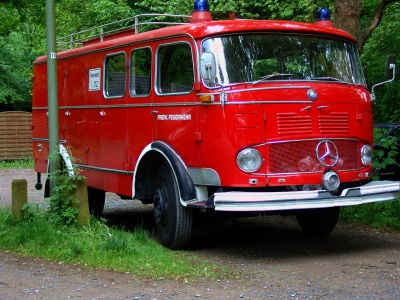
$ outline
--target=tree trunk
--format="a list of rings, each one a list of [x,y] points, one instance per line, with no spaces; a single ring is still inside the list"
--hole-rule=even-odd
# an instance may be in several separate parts
[[[386,6],[390,3],[394,2],[398,2],[400,0],[385,0],[381,1],[377,7],[374,15],[368,27],[362,26],[360,22],[364,7],[362,0],[334,0],[334,23],[335,27],[339,28],[346,31],[352,35],[357,41],[357,47],[359,52],[361,52],[363,47],[370,36],[376,27],[378,26],[382,19]]]

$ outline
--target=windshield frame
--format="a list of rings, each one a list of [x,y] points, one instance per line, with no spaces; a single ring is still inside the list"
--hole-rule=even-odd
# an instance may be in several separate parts
[[[253,31],[249,32],[239,32],[216,36],[208,37],[201,41],[201,46],[202,52],[210,52],[214,53],[217,66],[217,78],[212,82],[200,78],[205,88],[216,89],[223,87],[231,87],[237,85],[250,84],[254,85],[259,83],[296,82],[325,82],[341,84],[361,85],[366,87],[366,81],[363,73],[359,55],[356,45],[351,41],[339,37],[291,32],[287,33],[277,32],[269,32]],[[329,53],[329,45],[333,45],[343,52],[340,56],[345,63],[341,63],[347,73],[347,78],[351,77],[351,81],[344,78],[338,78],[334,76],[328,76],[324,70],[319,76],[309,76],[309,78],[294,78],[290,77],[291,73],[281,67],[284,58],[277,59],[281,72],[272,72],[261,76],[257,78],[250,76],[243,76],[242,80],[225,80],[229,74],[226,66],[230,61],[227,57],[226,51],[227,47],[223,45],[223,41],[230,39],[245,40],[246,37],[264,39],[266,43],[270,37],[276,40],[294,39],[305,44],[312,44],[324,46],[323,40],[325,43],[325,52]],[[283,48],[279,50],[275,43],[268,47],[270,51],[283,54],[283,57],[290,57],[290,52],[306,55],[315,55],[316,49],[310,48],[309,52],[299,50],[301,46],[297,49]],[[243,53],[240,57],[246,56],[243,60],[249,60],[248,65],[242,64],[244,69],[254,69],[254,62],[259,62],[254,59],[251,60],[252,53],[236,50]],[[309,60],[304,59],[304,63],[313,63],[315,67],[323,68],[317,64],[316,60],[312,61],[310,57]],[[258,49],[264,48],[265,43],[260,43]],[[328,56],[333,63],[339,61]],[[318,55],[325,56],[324,52],[319,52]],[[232,47],[234,48],[241,49],[241,47]],[[313,69],[310,67],[309,72]],[[244,44],[241,40],[240,44]]]

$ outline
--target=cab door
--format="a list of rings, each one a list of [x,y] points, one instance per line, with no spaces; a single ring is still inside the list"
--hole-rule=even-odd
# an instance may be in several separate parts
[[[197,136],[197,114],[194,85],[194,70],[195,66],[194,61],[194,47],[189,39],[181,39],[168,42],[161,42],[156,45],[156,95],[154,99],[153,116],[152,122],[153,126],[153,140],[165,142],[181,157],[187,166],[200,166],[200,161],[198,148],[199,136]]]

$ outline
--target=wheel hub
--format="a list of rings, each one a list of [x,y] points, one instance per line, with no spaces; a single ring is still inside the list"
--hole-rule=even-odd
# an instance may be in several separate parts
[[[153,197],[154,205],[154,215],[156,223],[160,224],[163,229],[164,233],[168,231],[168,211],[167,198],[165,193],[161,186],[160,188],[155,191],[154,198]]]

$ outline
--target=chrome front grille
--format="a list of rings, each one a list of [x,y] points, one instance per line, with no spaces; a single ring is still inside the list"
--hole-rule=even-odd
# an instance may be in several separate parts
[[[267,173],[271,174],[284,173],[317,172],[323,171],[323,167],[316,157],[316,148],[321,139],[315,139],[317,140],[294,141],[289,141],[287,142],[268,144],[268,160],[269,160]],[[335,167],[336,168],[341,171],[359,169],[359,154],[359,142],[355,140],[343,139],[331,139],[338,149],[339,159]]]

